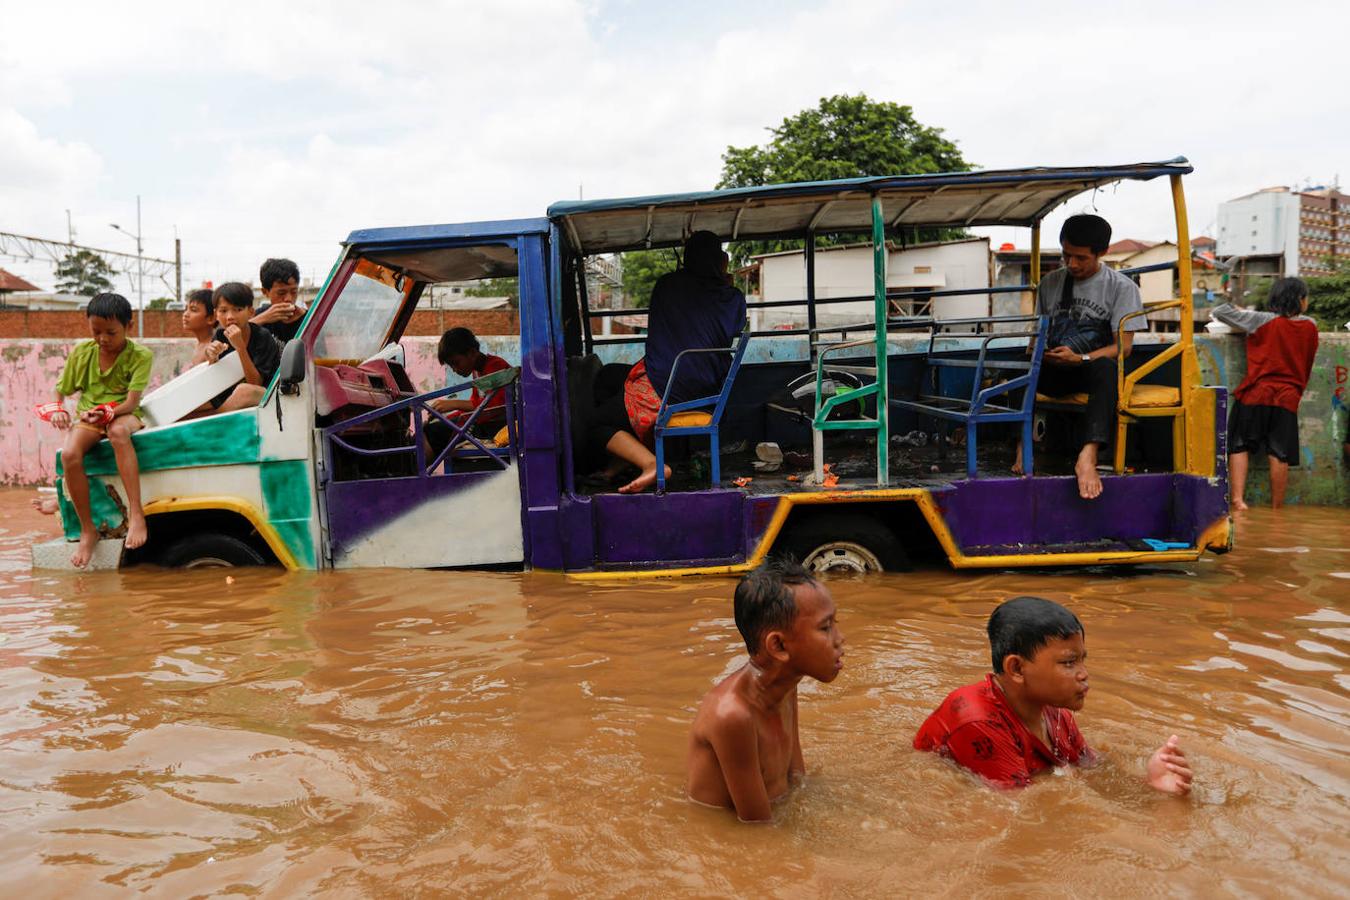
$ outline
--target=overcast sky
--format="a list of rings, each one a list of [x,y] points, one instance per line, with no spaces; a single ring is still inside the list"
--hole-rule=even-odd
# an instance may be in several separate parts
[[[363,227],[540,215],[554,201],[711,188],[725,147],[763,142],[767,127],[833,93],[857,93],[913,106],[919,121],[942,129],[980,167],[1098,164],[1190,157],[1197,170],[1187,181],[1193,234],[1212,229],[1217,202],[1269,185],[1350,181],[1349,13],[1342,3],[890,3],[859,0],[645,3],[634,0],[445,2],[52,3],[0,0],[0,231],[65,238],[69,208],[79,242],[112,249],[134,249],[108,222],[135,229],[135,196],[142,195],[146,255],[171,256],[175,227],[183,242],[185,288],[204,280],[254,280],[264,256],[290,256],[308,277],[323,279],[348,231]],[[1152,182],[1073,202],[1067,212],[1094,208],[1114,221],[1117,237],[1171,239],[1173,232],[1165,184]],[[0,265],[51,288],[51,268],[0,257]]]

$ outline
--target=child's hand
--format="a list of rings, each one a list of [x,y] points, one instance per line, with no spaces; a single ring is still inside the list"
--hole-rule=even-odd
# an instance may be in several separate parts
[[[1179,738],[1172,734],[1164,744],[1155,751],[1148,761],[1146,780],[1151,787],[1162,792],[1182,796],[1190,793],[1193,775],[1185,756],[1179,745]]]
[[[71,426],[71,418],[69,413],[65,408],[60,400],[37,404],[34,409],[39,418],[50,423],[59,430],[68,430]]]
[[[227,347],[226,343],[219,341],[213,341],[204,349],[204,354],[209,364],[213,364],[218,361],[221,354]]]
[[[244,353],[246,349],[247,343],[243,336],[243,331],[236,325],[232,324],[226,327],[224,334],[230,345],[234,347],[237,352]]]

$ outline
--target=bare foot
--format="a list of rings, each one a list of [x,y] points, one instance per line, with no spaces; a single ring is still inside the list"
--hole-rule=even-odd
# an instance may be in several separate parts
[[[1102,492],[1103,486],[1095,464],[1083,459],[1079,459],[1075,466],[1075,470],[1080,496],[1084,499],[1096,499]]]
[[[45,515],[54,515],[57,511],[59,507],[59,500],[54,496],[40,496],[31,500],[31,504],[34,509]]]
[[[1246,511],[1250,508],[1241,498],[1232,500],[1231,506],[1233,511]]]
[[[144,545],[147,539],[147,530],[146,521],[143,515],[135,517],[128,515],[128,529],[124,544],[125,549],[134,550]]]
[[[1020,475],[1024,474],[1022,462],[1023,455],[1021,442],[1019,440],[1015,454],[1014,461],[1011,467],[1012,474]]]
[[[71,556],[71,563],[77,568],[84,568],[91,559],[99,539],[97,532],[88,533],[82,532],[77,549]]]
[[[656,470],[654,465],[649,468],[644,469],[639,476],[627,484],[619,488],[619,492],[624,494],[639,493],[648,489],[656,483]],[[672,472],[670,466],[664,466],[665,476],[668,480]]]

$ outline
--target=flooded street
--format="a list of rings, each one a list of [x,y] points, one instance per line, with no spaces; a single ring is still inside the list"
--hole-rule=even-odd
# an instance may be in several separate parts
[[[589,585],[554,575],[379,571],[313,574],[222,570],[69,575],[29,572],[28,544],[53,524],[27,509],[28,491],[0,493],[0,860],[12,896],[372,895],[465,894],[959,896],[1006,890],[1067,895],[1342,895],[1350,874],[1350,511],[1310,508],[1254,511],[1240,522],[1235,552],[1191,565],[1151,569],[961,575],[939,569],[859,581],[831,581],[849,654],[833,685],[803,684],[800,723],[809,781],[776,808],[777,827],[739,826],[732,814],[692,807],[682,797],[686,732],[701,694],[744,658],[731,616],[730,578]],[[909,748],[916,728],[948,691],[989,671],[984,622],[997,601],[1027,592],[1066,602],[1085,622],[1094,690],[1077,720],[1107,761],[1008,794],[983,788],[942,760]],[[1176,732],[1197,771],[1191,800],[1156,796],[1141,783],[1147,753]]]

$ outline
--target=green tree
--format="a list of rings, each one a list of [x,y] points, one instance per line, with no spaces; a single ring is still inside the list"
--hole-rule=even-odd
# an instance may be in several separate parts
[[[506,278],[490,278],[481,280],[464,290],[464,296],[483,297],[506,297],[511,308],[518,308],[519,286],[518,277],[508,277]]]
[[[1350,266],[1341,261],[1330,275],[1305,278],[1309,292],[1308,314],[1317,319],[1320,330],[1335,331],[1343,329],[1350,320]]]
[[[112,282],[107,276],[114,274],[112,267],[98,254],[85,248],[67,254],[57,266],[55,273],[58,279],[56,286],[57,291],[90,296],[109,290],[112,286]]]
[[[622,254],[622,288],[630,307],[645,308],[650,305],[652,291],[657,280],[663,275],[673,271],[677,268],[678,259],[674,248],[632,251]]]
[[[153,299],[147,303],[146,308],[152,310],[163,310],[168,309],[169,305],[174,302],[174,298],[165,296]]]
[[[972,168],[953,141],[946,138],[942,129],[924,125],[915,118],[911,106],[869,99],[865,94],[823,97],[816,108],[801,111],[770,130],[771,138],[764,146],[728,147],[722,158],[723,166],[718,188],[725,188],[858,177],[966,171]],[[732,252],[738,266],[749,254],[801,248],[801,241],[772,241],[739,246]],[[911,241],[946,240],[964,235],[960,229],[924,229],[908,231],[903,237]],[[818,244],[860,240],[857,234],[837,239],[831,236],[818,237]]]

